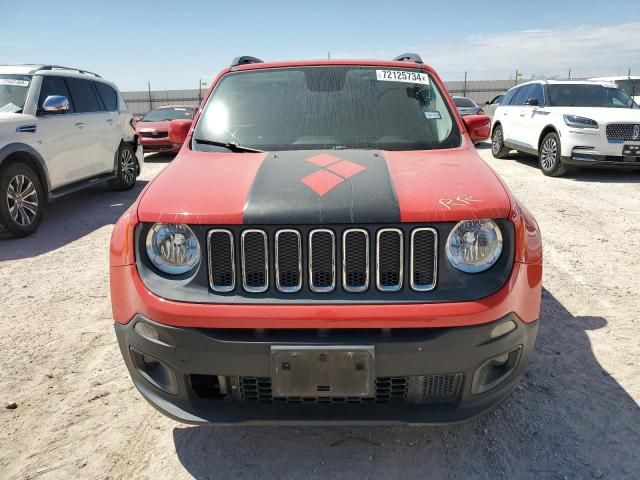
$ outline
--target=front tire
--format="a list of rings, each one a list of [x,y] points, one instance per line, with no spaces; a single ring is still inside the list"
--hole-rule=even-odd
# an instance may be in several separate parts
[[[559,136],[554,132],[549,132],[543,139],[539,151],[539,166],[544,175],[555,177],[563,176],[568,170],[567,165],[562,162],[561,155],[561,146]]]
[[[505,147],[502,127],[499,125],[495,127],[492,136],[492,153],[495,158],[500,159],[504,159],[508,157],[510,150],[509,148]]]
[[[0,173],[0,238],[20,238],[33,234],[38,228],[41,222],[45,203],[45,194],[38,175],[28,165],[21,163],[12,163]]]
[[[117,168],[116,177],[109,181],[109,185],[112,190],[121,191],[130,190],[135,186],[138,169],[137,160],[133,148],[128,144],[123,143],[120,147],[117,154]]]

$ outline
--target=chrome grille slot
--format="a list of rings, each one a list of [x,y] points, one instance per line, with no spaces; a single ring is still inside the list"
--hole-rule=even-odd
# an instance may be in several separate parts
[[[276,286],[281,292],[290,293],[299,291],[302,287],[302,251],[301,236],[298,231],[286,229],[277,231],[275,238],[275,270]]]
[[[235,287],[235,265],[233,235],[229,230],[217,229],[209,231],[208,236],[208,250],[210,266],[209,271],[209,282],[212,290],[223,293],[232,291]]]
[[[404,248],[403,241],[403,233],[400,229],[386,228],[378,231],[376,238],[376,285],[379,290],[387,292],[393,292],[401,289],[403,282],[403,263],[404,265],[403,252]]]
[[[267,236],[264,231],[251,229],[242,232],[241,240],[242,262],[242,277],[243,287],[247,292],[258,293],[266,291],[268,287],[268,245]]]
[[[336,283],[336,268],[335,235],[332,230],[324,229],[317,229],[311,231],[309,235],[309,286],[312,291],[319,293],[324,293],[333,291]]]
[[[412,231],[411,238],[411,256],[410,265],[411,271],[410,275],[411,289],[418,291],[428,291],[435,288],[435,284],[437,265],[437,233],[435,229],[429,228],[417,228]]]
[[[369,265],[370,261],[369,244],[369,234],[366,230],[360,229],[348,229],[343,234],[343,247],[342,256],[343,262],[342,281],[344,290],[350,292],[362,292],[368,289],[369,283]]]

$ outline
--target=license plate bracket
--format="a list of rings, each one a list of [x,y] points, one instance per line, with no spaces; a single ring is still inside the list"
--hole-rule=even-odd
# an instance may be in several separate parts
[[[375,350],[373,346],[271,346],[271,355],[272,395],[278,397],[373,397],[375,390],[375,379],[374,374]]]

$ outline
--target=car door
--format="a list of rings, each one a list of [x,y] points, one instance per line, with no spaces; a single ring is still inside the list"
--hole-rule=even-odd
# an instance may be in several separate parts
[[[541,132],[547,124],[548,118],[548,111],[545,110],[545,102],[543,84],[533,84],[527,95],[525,102],[521,107],[519,118],[521,135],[522,141],[530,148],[537,151],[538,143]]]
[[[508,92],[498,108],[496,110],[494,117],[494,124],[499,122],[502,127],[504,141],[508,144],[510,144],[512,139],[516,138],[516,134],[515,131],[516,125],[514,124],[516,112],[513,102],[523,87],[519,87],[513,89]]]
[[[527,109],[525,104],[534,85],[532,83],[521,86],[511,102],[510,130],[505,132],[505,140],[513,145],[514,148],[525,151],[531,148],[531,144],[527,143],[527,126],[526,115]]]
[[[51,188],[54,189],[81,179],[84,174],[80,169],[92,149],[93,139],[86,135],[82,125],[78,125],[81,121],[81,116],[76,113],[74,101],[71,97],[65,78],[61,76],[43,75],[38,104],[38,130],[42,138],[44,151],[46,152],[45,159],[49,173]],[[60,113],[44,112],[42,105],[46,98],[53,95],[60,95],[66,97],[69,101],[70,108],[68,112]]]
[[[83,159],[77,166],[77,175],[82,179],[113,170],[115,149],[112,145],[113,139],[114,120],[104,107],[92,80],[74,77],[68,77],[66,81],[75,106],[78,121],[76,125],[82,130],[83,134],[90,138],[91,143]]]
[[[102,126],[103,130],[100,135],[101,147],[104,153],[101,157],[103,160],[102,172],[112,171],[114,167],[115,155],[123,138],[123,134],[120,116],[118,110],[118,96],[116,91],[108,84],[98,81],[94,81],[93,84],[105,110],[105,120]]]

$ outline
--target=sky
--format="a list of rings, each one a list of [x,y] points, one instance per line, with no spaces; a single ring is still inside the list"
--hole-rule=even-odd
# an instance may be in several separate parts
[[[200,81],[208,82],[237,55],[250,55],[266,60],[325,58],[391,58],[403,52],[416,52],[446,80],[462,80],[466,72],[470,80],[514,78],[516,68],[527,78],[546,76],[566,77],[570,68],[574,77],[631,74],[640,75],[640,11],[637,0],[578,1],[570,0],[421,1],[325,0],[320,2],[239,0],[235,2],[158,0],[32,1],[0,0],[0,64],[27,63],[51,63],[94,71],[117,84],[122,91],[145,90],[149,81],[153,90],[197,88]]]

